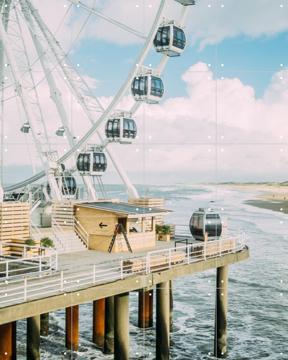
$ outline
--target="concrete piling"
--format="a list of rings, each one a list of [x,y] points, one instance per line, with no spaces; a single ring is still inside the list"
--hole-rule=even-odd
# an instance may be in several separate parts
[[[141,328],[148,328],[153,326],[153,290],[148,290],[146,291],[143,289],[139,291],[138,304],[138,327]]]
[[[119,295],[115,296],[114,304],[115,328],[115,345],[114,360],[129,360],[129,293],[119,294]]]
[[[27,359],[30,360],[40,360],[40,315],[37,315],[26,319],[28,320],[27,321]]]
[[[225,358],[227,355],[227,319],[228,297],[228,265],[217,268],[216,291],[216,302],[215,319],[214,352],[214,356],[218,358]]]
[[[170,279],[169,283],[170,285],[169,291],[170,311],[170,332],[174,331],[173,330],[173,283]]]
[[[6,324],[0,325],[0,359],[7,360],[16,360],[16,322],[11,322]]]
[[[105,326],[104,347],[104,351],[102,351],[106,354],[113,354],[114,352],[114,297],[109,297],[105,299]]]
[[[93,302],[93,343],[98,347],[102,349],[103,349],[104,345],[105,325],[105,298],[94,301]]]
[[[79,305],[77,305],[70,307],[66,308],[66,348],[72,351],[78,351],[79,343]]]
[[[40,335],[43,336],[48,336],[49,334],[49,313],[44,313],[40,315]]]
[[[169,360],[170,333],[170,295],[169,290],[170,286],[169,281],[164,282],[156,285],[156,360]]]

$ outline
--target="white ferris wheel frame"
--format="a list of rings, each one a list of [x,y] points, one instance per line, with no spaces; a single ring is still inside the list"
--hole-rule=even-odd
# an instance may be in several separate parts
[[[62,156],[55,161],[58,165],[76,155],[88,142],[91,137],[96,133],[99,138],[101,147],[104,147],[121,179],[126,186],[129,198],[138,198],[139,194],[111,148],[107,139],[103,138],[99,131],[99,127],[104,121],[108,120],[109,116],[116,108],[120,101],[127,92],[135,76],[137,76],[138,69],[142,67],[150,50],[153,46],[153,40],[160,24],[165,4],[168,0],[161,0],[152,25],[143,47],[125,81],[120,88],[107,108],[105,110],[96,97],[92,95],[88,86],[84,80],[77,72],[71,63],[68,62],[66,55],[52,33],[45,24],[30,0],[18,0],[25,18],[44,72],[50,91],[63,127],[65,129],[70,149]],[[66,83],[82,108],[91,124],[90,130],[76,142],[73,134],[69,127],[68,116],[61,98],[61,93],[57,88],[53,73],[50,68],[43,55],[44,49],[37,32],[35,24],[48,45],[50,53],[54,56],[61,71],[63,72]],[[14,81],[22,91],[18,94],[21,99],[21,103],[26,116],[30,123],[32,136],[38,152],[42,155],[41,145],[33,132],[33,118],[29,106],[28,96],[25,90],[21,85],[21,79],[17,77],[17,65],[13,56],[2,21],[0,21],[0,36],[2,39],[6,56],[10,63]],[[25,180],[13,185],[5,187],[4,191],[13,191],[25,187],[46,176],[57,200],[61,200],[62,195],[55,179],[53,166],[52,169],[47,162],[44,170],[33,176]],[[97,198],[93,184],[90,177],[84,177],[83,180],[89,195],[93,200]],[[106,20],[138,36],[143,38],[143,34],[137,33],[132,29],[106,16]],[[169,59],[168,55],[163,55],[156,69],[159,75],[162,73]],[[72,3],[82,7],[96,15],[104,17],[101,13],[89,8],[79,0],[68,0]],[[180,18],[177,23],[183,27],[189,7],[183,5]],[[80,90],[79,84],[88,92],[93,103],[93,106],[86,101]],[[135,102],[129,112],[133,115],[137,110],[142,102]],[[95,122],[95,111],[103,113],[99,117]],[[3,64],[3,52],[0,55],[0,65]],[[0,0],[0,8],[1,8],[5,0]]]

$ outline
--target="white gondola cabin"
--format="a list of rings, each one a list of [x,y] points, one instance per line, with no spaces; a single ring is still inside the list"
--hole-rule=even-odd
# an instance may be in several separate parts
[[[118,142],[122,144],[131,144],[136,137],[137,133],[137,127],[135,121],[132,119],[130,114],[121,113],[113,115],[107,122],[105,129],[106,138],[110,141]]]
[[[105,155],[102,150],[98,149],[94,149],[83,152],[82,152],[78,155],[77,162],[77,169],[82,175],[86,175],[97,176],[102,175],[102,173],[106,171],[107,165],[107,160]]]
[[[184,31],[180,26],[176,26],[173,21],[172,21],[161,24],[159,28],[153,41],[156,51],[165,54],[170,57],[178,56],[184,51],[186,44],[186,37]]]
[[[222,231],[222,224],[220,216],[218,212],[213,209],[209,208],[207,209],[199,208],[199,210],[195,211],[192,216],[190,220],[190,231],[195,240],[205,241],[206,240],[216,240],[220,238]]]
[[[57,176],[56,179],[59,188],[64,198],[68,199],[72,199],[76,197],[77,191],[77,185],[76,180],[71,174],[67,173],[61,176]],[[46,187],[48,195],[51,195],[51,188],[49,184],[49,182]]]
[[[183,5],[184,6],[188,6],[197,4],[196,3],[196,1],[194,0],[174,0],[176,1]]]
[[[65,132],[65,128],[63,127],[59,127],[56,131],[55,133],[56,135],[61,137],[64,136]]]
[[[20,130],[21,130],[21,132],[25,134],[29,133],[30,129],[30,124],[27,122],[23,124]]]
[[[131,86],[132,95],[136,101],[144,101],[151,104],[158,103],[163,96],[164,92],[164,87],[163,82],[160,76],[155,73],[152,69],[147,69],[138,74],[134,79]]]

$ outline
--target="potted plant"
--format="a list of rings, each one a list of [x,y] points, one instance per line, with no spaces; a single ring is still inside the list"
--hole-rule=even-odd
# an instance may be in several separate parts
[[[157,240],[162,241],[170,241],[171,233],[171,229],[169,225],[156,225],[156,228]]]
[[[45,248],[45,250],[43,250],[47,256],[47,252],[49,252],[48,248],[49,249],[54,248],[54,244],[53,240],[48,237],[45,237],[40,240],[40,245],[42,247],[40,248]],[[42,250],[43,249],[41,249],[41,252],[42,254]]]
[[[30,238],[26,240],[25,241],[26,248],[25,246],[24,251],[24,257],[26,256],[30,256],[34,254],[35,249],[31,248],[35,246],[36,246],[36,241],[31,238]]]

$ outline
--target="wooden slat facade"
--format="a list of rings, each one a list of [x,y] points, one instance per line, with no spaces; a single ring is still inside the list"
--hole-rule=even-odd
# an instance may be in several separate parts
[[[30,238],[30,207],[28,203],[18,202],[2,202],[0,205],[0,241],[11,242],[16,240],[23,243]]]

